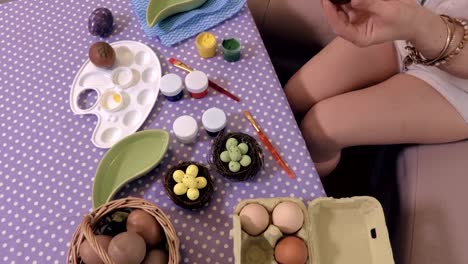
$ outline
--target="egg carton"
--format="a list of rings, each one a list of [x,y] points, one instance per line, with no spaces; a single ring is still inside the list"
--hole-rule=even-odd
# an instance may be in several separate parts
[[[97,68],[89,59],[84,63],[76,75],[71,87],[70,98],[70,108],[76,115],[93,114],[98,118],[91,140],[94,145],[101,148],[109,148],[123,138],[137,131],[149,115],[158,97],[161,74],[160,62],[154,51],[149,47],[139,42],[133,41],[120,41],[109,44],[115,49],[116,60],[114,66],[110,69]],[[95,91],[97,95],[97,100],[92,106],[83,110],[78,103],[80,95],[88,90]],[[116,95],[119,100],[112,101]]]
[[[270,224],[272,210],[281,202],[288,201],[297,204],[304,214],[304,223],[301,229],[294,235],[304,240],[308,248],[308,264],[348,264],[352,263],[367,264],[394,264],[393,256],[382,207],[376,199],[371,197],[354,197],[341,199],[327,198],[318,198],[309,203],[307,208],[301,200],[294,198],[272,198],[243,200],[236,206],[233,216],[233,228],[231,232],[234,242],[234,248],[235,264],[275,264],[274,251],[276,244],[284,235],[279,228],[272,224],[261,234],[257,236],[251,236],[242,230],[239,214],[243,207],[251,203],[257,203],[265,207],[270,214]]]

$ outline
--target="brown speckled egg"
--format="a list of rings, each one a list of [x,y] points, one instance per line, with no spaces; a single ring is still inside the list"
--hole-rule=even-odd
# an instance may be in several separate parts
[[[168,255],[165,251],[158,249],[154,250],[151,250],[147,255],[142,264],[167,264],[168,262]]]
[[[144,239],[135,232],[122,232],[116,236],[112,239],[109,245],[108,252],[110,258],[117,264],[140,264],[145,257],[146,251],[146,245]]]
[[[275,258],[278,263],[283,264],[305,264],[307,260],[308,256],[308,251],[305,242],[301,239],[295,236],[286,236],[278,242],[275,248]]]
[[[81,245],[79,250],[79,254],[82,260],[85,264],[104,264],[104,263],[91,246],[87,240],[85,240]],[[103,235],[99,235],[97,236],[96,237],[97,241],[106,252],[107,250],[110,242],[112,238],[113,237]]]
[[[114,49],[108,43],[104,42],[96,42],[90,47],[89,52],[89,58],[92,63],[97,67],[102,68],[111,68],[114,64],[116,59],[116,55]]]
[[[164,232],[160,224],[156,220],[153,216],[143,210],[139,209],[132,211],[128,217],[126,226],[128,231],[132,231],[140,235],[145,241],[148,246],[153,247],[157,245],[162,241],[164,236]]]

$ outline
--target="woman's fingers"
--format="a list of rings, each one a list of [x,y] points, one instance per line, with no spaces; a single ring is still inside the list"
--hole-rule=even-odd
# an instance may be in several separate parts
[[[385,10],[385,1],[381,0],[352,0],[350,4],[353,9],[357,9],[359,10],[366,11],[377,14]]]
[[[333,4],[328,0],[322,0],[323,7],[325,15],[330,25],[331,25],[334,30],[339,29],[345,27],[349,20],[347,15],[346,14],[341,8],[336,6]]]
[[[359,14],[348,4],[344,4],[346,5],[341,5],[341,9],[345,12],[348,17],[349,23],[355,23],[359,18]]]
[[[325,14],[328,21],[335,33],[340,36],[349,41],[354,42],[352,43],[359,41],[355,38],[358,38],[357,30],[355,26],[351,22],[349,14],[339,7],[338,7],[333,4],[328,0],[322,0],[322,2]]]

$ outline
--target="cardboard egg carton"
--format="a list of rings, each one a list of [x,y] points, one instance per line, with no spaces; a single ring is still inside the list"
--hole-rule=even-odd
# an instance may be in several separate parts
[[[301,229],[294,235],[304,240],[308,248],[309,255],[307,264],[394,264],[393,256],[382,207],[376,199],[371,197],[354,197],[341,199],[325,198],[318,198],[308,203],[307,208],[301,200],[293,198],[272,198],[243,200],[236,206],[233,216],[233,227],[231,234],[234,240],[234,248],[235,264],[275,264],[274,251],[276,244],[284,235],[279,228],[272,224],[271,215],[274,208],[281,202],[288,201],[296,203],[304,214],[304,223]],[[242,230],[239,214],[243,207],[251,203],[257,203],[265,207],[270,214],[270,225],[263,233],[257,236],[251,236]]]

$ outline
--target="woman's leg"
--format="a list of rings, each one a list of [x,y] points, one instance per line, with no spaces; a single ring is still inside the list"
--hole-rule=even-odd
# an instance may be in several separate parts
[[[303,115],[314,105],[320,101],[330,97],[350,91],[367,87],[385,80],[394,75],[399,71],[396,51],[392,43],[387,43],[364,48],[360,48],[341,38],[336,38],[296,73],[289,81],[285,87],[285,92],[292,108],[295,114],[299,116]]]
[[[308,111],[301,125],[301,129],[313,159],[321,176],[325,176],[333,170],[342,148],[357,145],[367,145],[413,143],[431,144],[462,140],[468,137],[468,126],[464,120],[448,101],[427,83],[413,76],[405,74],[399,74],[385,81],[369,88],[343,94],[321,101]]]

